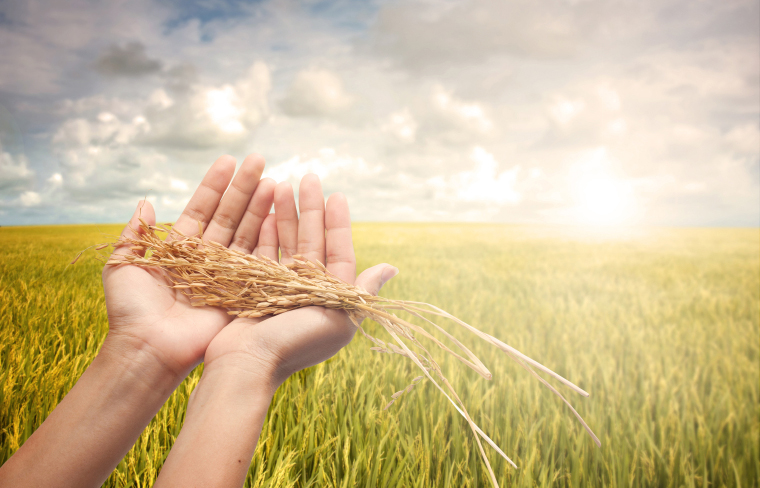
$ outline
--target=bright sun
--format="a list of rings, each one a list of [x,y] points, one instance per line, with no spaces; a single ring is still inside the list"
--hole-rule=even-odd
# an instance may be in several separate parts
[[[609,226],[630,224],[634,216],[636,209],[632,186],[630,181],[611,172],[606,150],[601,148],[592,152],[580,165],[575,173],[571,178],[574,207],[574,215],[578,223],[590,225],[598,225]]]
[[[633,203],[630,186],[623,181],[619,179],[605,175],[590,175],[577,182],[575,189],[577,204],[576,215],[580,223],[595,225],[616,225],[629,223],[633,212]]]

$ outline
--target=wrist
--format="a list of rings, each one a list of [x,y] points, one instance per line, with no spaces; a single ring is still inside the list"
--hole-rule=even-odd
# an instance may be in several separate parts
[[[242,396],[260,396],[262,393],[271,397],[287,377],[280,372],[277,363],[248,353],[229,353],[204,364],[204,371],[201,381],[216,388],[223,388],[236,391]]]
[[[276,388],[271,380],[257,373],[252,375],[247,368],[212,366],[205,368],[200,381],[191,395],[182,429],[163,467],[154,487],[175,486],[243,486],[267,412]]]
[[[234,321],[219,333],[211,342],[205,351],[204,362],[204,375],[219,373],[242,382],[239,386],[248,389],[261,390],[274,392],[287,378],[290,374],[284,366],[286,362],[282,353],[273,345],[271,340],[265,340],[257,336],[254,330],[250,329],[251,324],[248,319]]]
[[[97,356],[71,390],[33,434],[3,467],[0,486],[100,486],[133,445],[141,433],[182,379],[163,363],[146,347],[109,334]]]
[[[165,361],[157,350],[145,341],[131,335],[115,333],[110,330],[98,354],[97,359],[105,367],[118,371],[128,376],[132,376],[137,380],[157,392],[168,390],[167,397],[190,372],[171,364]]]

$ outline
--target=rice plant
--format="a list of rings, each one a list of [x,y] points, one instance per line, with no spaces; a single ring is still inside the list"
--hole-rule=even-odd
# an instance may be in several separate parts
[[[359,270],[384,260],[402,271],[382,292],[387,297],[439,304],[458,317],[499,338],[577,383],[592,396],[574,404],[603,442],[598,449],[562,402],[499,351],[453,327],[446,330],[472,350],[494,374],[491,382],[449,361],[440,368],[467,405],[471,417],[516,462],[517,470],[499,457],[491,458],[498,482],[507,486],[757,486],[760,475],[760,234],[757,229],[652,229],[614,236],[596,236],[570,229],[488,225],[355,224],[354,231]],[[279,389],[272,403],[246,485],[259,487],[356,486],[488,486],[489,478],[466,422],[431,385],[422,383],[384,411],[393,394],[418,375],[409,359],[369,351],[370,342],[359,335],[337,357],[293,376]],[[6,461],[61,400],[94,357],[108,329],[98,261],[85,257],[73,267],[67,265],[79,250],[119,233],[119,226],[0,228],[0,462]],[[187,398],[201,375],[198,367],[173,394],[104,486],[151,486],[182,425]],[[368,333],[380,331],[380,324],[364,322]]]

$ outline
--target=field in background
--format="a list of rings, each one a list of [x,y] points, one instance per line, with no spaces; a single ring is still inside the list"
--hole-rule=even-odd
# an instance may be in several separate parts
[[[614,238],[568,229],[481,225],[357,224],[353,229],[360,270],[383,260],[402,270],[383,290],[385,296],[431,302],[496,336],[586,389],[592,395],[586,399],[560,387],[603,442],[600,450],[556,397],[507,357],[474,338],[459,334],[495,375],[490,383],[450,362],[444,368],[474,419],[520,467],[515,471],[486,447],[502,486],[757,486],[760,475],[760,236],[758,230],[653,229]],[[423,383],[387,411],[381,411],[391,395],[418,374],[407,359],[370,352],[371,343],[359,335],[333,360],[295,375],[277,391],[252,463],[247,486],[488,487],[488,478],[466,423],[431,385]],[[102,233],[118,234],[119,226],[0,228],[0,462],[6,461],[61,400],[94,357],[108,329],[98,263],[91,256],[70,267],[65,266],[81,248],[108,240]],[[110,478],[105,486],[150,486],[181,427],[188,396],[200,377],[200,367],[178,388]],[[364,324],[368,332],[386,338],[375,324]]]

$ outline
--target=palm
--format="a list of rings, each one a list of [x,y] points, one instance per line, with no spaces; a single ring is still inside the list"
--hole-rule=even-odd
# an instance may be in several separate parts
[[[108,311],[111,329],[115,334],[123,333],[139,338],[162,352],[166,360],[173,362],[175,367],[183,368],[187,365],[194,365],[203,354],[210,341],[232,319],[224,310],[208,307],[193,307],[185,296],[177,290],[167,287],[167,282],[158,272],[132,266],[122,266],[104,272],[104,285],[109,306]]]
[[[111,334],[122,335],[138,341],[179,374],[186,374],[205,358],[206,366],[244,359],[248,364],[252,355],[256,362],[266,361],[277,366],[285,375],[329,358],[352,339],[355,329],[344,312],[316,307],[299,309],[267,319],[266,326],[258,326],[264,319],[233,319],[224,309],[212,307],[193,307],[185,295],[168,286],[168,281],[159,270],[126,265],[105,267],[103,277]],[[299,195],[300,219],[297,211],[292,188],[287,182],[276,186],[269,178],[259,181],[264,164],[260,157],[248,156],[233,180],[234,161],[224,156],[212,166],[173,228],[184,235],[197,234],[199,222],[204,229],[203,238],[242,252],[253,253],[287,263],[296,254],[325,263],[329,272],[349,283],[355,280],[355,260],[351,236],[349,211],[345,197],[335,193],[325,204],[319,180],[314,174],[302,179]],[[151,225],[156,223],[151,204],[143,202],[121,235],[133,237],[142,220]],[[356,281],[369,291],[378,292],[386,264],[366,270]],[[115,250],[116,255],[131,252],[126,245]],[[268,214],[274,200],[276,214]]]
[[[280,382],[292,373],[325,360],[334,355],[351,340],[356,330],[345,312],[317,307],[305,307],[269,318],[261,325],[261,319],[236,319],[219,333],[210,344],[205,354],[205,368],[225,368],[244,369],[257,375],[257,370],[271,373]],[[350,284],[355,281],[373,294],[379,290],[385,269],[396,270],[386,265],[380,265],[369,269],[356,278],[355,273],[355,259],[351,236],[349,209],[345,197],[339,194],[332,195],[325,205],[319,180],[315,175],[307,175],[301,182],[299,193],[300,219],[296,209],[292,188],[287,184],[279,184],[275,191],[275,211],[282,262],[288,264],[297,253],[310,260],[323,262],[330,273]]]
[[[220,332],[213,340],[206,351],[205,360],[205,368],[228,367],[248,369],[252,366],[257,369],[261,368],[265,371],[272,371],[281,381],[294,372],[324,361],[335,354],[352,339],[355,329],[346,316],[345,312],[317,307],[306,307],[268,318],[265,325],[261,324],[261,319],[236,319]]]
[[[276,364],[286,376],[293,372],[330,357],[351,340],[355,329],[344,312],[315,307],[305,307],[266,319],[266,326],[261,326],[261,319],[237,319],[216,336],[206,352],[205,367],[217,366],[221,363],[251,364],[251,358],[255,364],[265,362],[264,366]],[[355,261],[350,230],[350,220],[347,203],[342,195],[334,195],[325,203],[319,179],[314,175],[307,175],[301,182],[299,193],[300,219],[296,207],[292,187],[286,183],[279,184],[275,190],[274,200],[278,239],[281,256],[268,256],[287,264],[296,254],[325,263],[329,271],[352,284],[355,277]]]
[[[150,270],[127,265],[105,267],[103,278],[111,334],[127,336],[141,342],[176,372],[185,374],[202,360],[207,347],[215,335],[229,323],[232,317],[221,309],[209,307],[193,307],[182,293],[166,286],[168,282],[159,270]],[[174,227],[183,234],[197,233],[199,221],[204,228],[204,238],[243,252],[271,253],[277,246],[274,216],[268,216],[272,203],[275,182],[268,179],[259,181],[265,164],[259,156],[249,156],[244,162],[231,184],[235,163],[231,157],[221,157],[209,170]],[[140,219],[151,225],[155,223],[155,215],[149,203],[143,202],[122,234],[129,237],[140,226]],[[116,249],[115,255],[131,252],[125,245]]]

